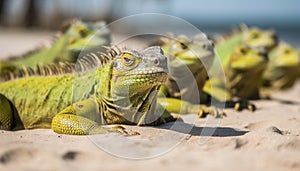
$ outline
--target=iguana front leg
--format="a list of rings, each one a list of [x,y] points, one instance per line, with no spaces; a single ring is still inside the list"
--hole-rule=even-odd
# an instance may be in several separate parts
[[[128,135],[124,127],[120,126],[107,127],[99,124],[91,119],[90,119],[84,116],[90,116],[92,117],[99,113],[95,113],[96,109],[98,109],[93,99],[89,99],[87,100],[81,101],[74,104],[68,107],[53,117],[52,122],[52,130],[57,133],[63,134],[78,135],[105,134],[103,133],[114,132]]]
[[[7,130],[11,130],[13,125],[13,110],[8,99],[4,96],[1,93],[0,96],[0,129]]]
[[[189,102],[183,100],[172,98],[158,98],[158,103],[164,107],[167,111],[172,113],[187,114],[197,113],[200,118],[205,117],[210,114],[211,115],[214,117],[221,117],[226,116],[226,114],[218,109],[214,107],[203,105],[193,104]]]
[[[98,125],[98,123],[91,120],[87,118],[79,116],[69,113],[63,113],[65,114],[60,113],[53,118],[52,123],[52,130],[57,133],[63,134],[76,135],[83,135],[102,134],[112,132],[124,134],[129,134],[125,129],[124,127],[120,126],[106,127]]]

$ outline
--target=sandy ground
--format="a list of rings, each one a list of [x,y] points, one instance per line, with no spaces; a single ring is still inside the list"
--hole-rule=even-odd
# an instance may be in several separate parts
[[[0,131],[0,170],[26,170],[31,171],[70,170],[74,171],[79,170],[178,170],[293,170],[300,170],[300,80],[295,87],[288,91],[275,93],[272,100],[260,100],[254,102],[259,109],[253,113],[248,111],[236,112],[230,109],[225,110],[228,116],[220,120],[211,118],[197,119],[192,115],[181,116],[186,122],[170,123],[157,127],[143,127],[127,126],[128,131],[137,131],[142,134],[138,136],[128,137],[116,134],[111,134],[92,136],[80,136],[60,135],[46,129],[26,130],[13,132],[9,131]],[[13,31],[0,32],[1,58],[11,54],[16,54],[32,46],[44,41],[50,37],[41,33],[28,35]],[[20,41],[26,42],[22,48],[16,43]],[[6,42],[13,34],[15,41]],[[17,35],[26,35],[21,37]]]

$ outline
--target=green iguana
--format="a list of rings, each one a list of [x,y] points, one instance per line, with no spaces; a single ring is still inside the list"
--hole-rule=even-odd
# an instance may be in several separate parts
[[[75,69],[80,71],[79,73],[55,75],[57,73],[64,73],[63,68],[57,67],[53,67],[46,71],[49,76],[41,76],[35,75],[25,78],[21,78],[2,83],[0,85],[0,128],[8,130],[42,128],[51,128],[58,133],[78,135],[89,134],[96,134],[110,132],[120,132],[127,133],[120,127],[107,127],[102,125],[109,124],[121,124],[156,125],[168,121],[175,120],[171,115],[160,116],[156,109],[156,95],[157,91],[161,85],[167,78],[167,60],[159,46],[153,46],[142,51],[130,50],[121,50],[117,48],[110,48],[108,55],[96,53],[92,53],[78,60],[80,64],[76,64]],[[92,65],[98,66],[95,69],[89,70]],[[37,75],[41,72],[37,70]]]
[[[74,19],[66,23],[63,27],[62,31],[58,33],[57,40],[49,47],[38,48],[23,55],[9,58],[6,60],[0,62],[0,79],[4,80],[8,78],[2,78],[9,72],[13,73],[12,75],[17,76],[16,70],[18,70],[24,67],[28,67],[35,68],[37,64],[45,64],[57,62],[76,62],[78,54],[85,50],[89,50],[93,48],[98,48],[104,45],[109,45],[110,41],[110,32],[105,26],[105,22],[101,21],[93,23],[86,23],[76,19]]]
[[[207,78],[207,73],[214,59],[213,43],[209,40],[207,38],[205,34],[199,34],[190,39],[184,36],[179,36],[175,39],[172,35],[170,38],[161,38],[162,49],[163,49],[168,59],[169,76],[165,84],[161,87],[158,102],[164,106],[168,112],[184,114],[189,113],[197,113],[199,117],[204,117],[208,114],[211,114],[216,117],[226,114],[211,106],[207,106],[208,102],[206,101],[200,101],[200,96],[202,92],[202,89]]]
[[[220,36],[215,38],[215,50],[218,58],[223,66],[226,78],[226,84],[218,79],[220,74],[215,61],[210,71],[209,71],[212,76],[206,83],[203,89],[205,93],[222,102],[226,102],[226,106],[234,106],[237,111],[247,107],[250,110],[255,110],[255,106],[247,102],[246,100],[255,99],[259,98],[259,87],[262,83],[262,75],[267,66],[268,57],[267,56],[268,51],[274,48],[278,42],[275,32],[267,30],[261,30],[257,28],[248,28],[242,27],[237,31],[235,31],[229,35],[225,36]],[[241,99],[238,103],[232,101],[234,97]],[[215,93],[211,94],[212,90],[212,85],[215,90]]]
[[[300,57],[299,52],[290,45],[284,42],[280,42],[271,52],[270,50],[269,56],[270,60],[266,71],[265,72],[263,77],[264,81],[263,88],[264,91],[273,90],[278,90],[290,88],[294,85],[295,82],[298,77],[298,74],[300,66]]]

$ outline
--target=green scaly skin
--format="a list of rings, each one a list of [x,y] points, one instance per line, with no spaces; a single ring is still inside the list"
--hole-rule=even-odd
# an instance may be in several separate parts
[[[278,39],[275,32],[272,30],[262,30],[256,27],[250,28],[245,28],[241,26],[240,30],[236,31],[233,31],[229,36],[225,35],[217,36],[217,35],[214,37],[215,49],[218,58],[221,62],[223,66],[227,65],[230,59],[230,55],[238,45],[243,44],[244,44],[251,47],[261,47],[261,46],[265,48],[269,51],[273,49],[278,43]],[[214,74],[216,70],[212,69],[211,70],[210,72]],[[213,69],[217,63],[215,61],[212,67]]]
[[[263,91],[267,91],[278,90],[287,89],[292,87],[298,77],[298,73],[300,65],[300,56],[298,51],[290,45],[286,43],[282,42],[272,50],[269,54],[270,61],[266,70],[263,77],[264,80]]]
[[[226,107],[235,107],[236,110],[241,110],[246,107],[250,110],[254,110],[256,107],[245,100],[255,99],[259,98],[259,86],[261,86],[262,75],[267,66],[267,57],[266,53],[274,48],[278,42],[276,35],[273,31],[263,30],[256,28],[244,29],[246,28],[225,38],[217,38],[216,41],[215,50],[218,58],[223,66],[226,78],[226,84],[219,79],[220,71],[217,67],[216,63],[214,63],[210,71],[211,78],[206,83],[204,87],[204,92],[220,102],[224,102]],[[236,101],[235,102],[234,97],[241,99]],[[214,90],[212,94],[212,86]]]
[[[8,58],[7,60],[0,62],[0,79],[4,79],[3,77],[7,75],[8,72],[12,72],[16,75],[16,71],[24,67],[28,67],[35,68],[37,64],[45,64],[61,62],[73,62],[75,63],[79,54],[83,50],[88,50],[94,48],[98,48],[104,45],[108,45],[110,42],[110,33],[108,29],[101,29],[106,24],[102,21],[91,23],[86,23],[79,20],[71,20],[68,24],[55,43],[53,43],[50,47],[44,48],[39,49],[28,53],[19,57]]]
[[[101,57],[101,65],[95,69],[77,74],[71,74],[47,76],[32,76],[28,78],[21,78],[0,84],[0,128],[8,130],[42,128],[51,128],[57,133],[77,135],[94,134],[98,134],[110,132],[118,132],[127,133],[122,127],[106,127],[100,125],[109,124],[126,124],[149,125],[155,125],[173,120],[172,115],[164,115],[163,119],[156,110],[156,93],[162,83],[164,83],[167,77],[167,61],[160,47],[154,46],[141,51],[127,50],[121,51],[110,49],[110,57],[103,55]],[[84,67],[89,67],[89,66],[79,65]],[[93,59],[92,62],[98,61]]]
[[[207,71],[213,62],[214,56],[213,44],[207,38],[205,34],[200,34],[190,39],[184,36],[180,36],[176,39],[171,39],[163,38],[164,44],[162,48],[168,58],[169,64],[168,66],[169,70],[169,76],[165,84],[161,88],[160,93],[160,98],[158,98],[158,102],[165,107],[167,111],[175,113],[185,114],[192,113],[197,113],[199,117],[204,117],[208,114],[211,114],[216,117],[224,114],[214,107],[210,107],[204,104],[199,105],[200,101],[200,95],[206,79],[207,79]]]

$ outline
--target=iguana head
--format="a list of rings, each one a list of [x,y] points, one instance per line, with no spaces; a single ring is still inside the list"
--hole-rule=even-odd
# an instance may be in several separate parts
[[[254,99],[259,98],[259,88],[261,84],[262,80],[262,75],[265,70],[267,66],[268,60],[267,52],[265,48],[259,47],[252,47],[245,45],[240,45],[235,48],[233,53],[231,54],[229,63],[226,69],[227,87],[231,94],[238,97],[246,99]]]
[[[251,47],[247,45],[243,44],[242,45],[238,45],[234,50],[234,51],[230,56],[230,60],[229,65],[231,69],[243,71],[250,70],[261,70],[262,68],[266,68],[266,67],[268,60],[268,56],[266,51],[265,48],[261,47]]]
[[[96,22],[92,23],[87,23],[80,20],[72,20],[67,23],[65,27],[63,32],[67,37],[68,45],[67,47],[68,51],[72,52],[77,53],[84,49],[87,49],[95,47],[99,47],[102,45],[111,43],[110,42],[110,31],[105,27],[106,23],[103,21]]]
[[[208,40],[205,34],[199,34],[190,39],[184,36],[178,36],[178,38],[166,41],[162,48],[168,58],[169,77],[166,83],[167,89],[169,90],[169,94],[173,97],[180,97],[186,100],[188,100],[184,97],[189,98],[189,101],[199,100],[199,97],[195,96],[196,99],[192,100],[195,93],[201,91],[207,77],[207,72],[213,62],[215,54],[214,53],[214,46],[212,42]],[[197,86],[194,86],[193,82],[197,84]]]
[[[129,92],[125,90],[129,90],[130,96],[135,94],[137,95],[143,93],[148,89],[157,89],[166,79],[168,69],[167,68],[167,62],[166,58],[163,54],[163,52],[159,46],[154,46],[146,49],[142,51],[130,50],[123,50],[119,55],[115,57],[114,62],[112,76],[112,95],[122,95]]]
[[[286,43],[281,43],[273,49],[269,54],[270,61],[267,69],[265,73],[264,74],[264,82],[266,85],[276,89],[279,89],[290,88],[294,83],[297,78],[297,71],[299,70],[300,62],[300,56],[298,51],[290,45]]]
[[[285,67],[298,66],[300,61],[299,54],[299,52],[294,48],[290,45],[286,43],[282,42],[277,46],[269,53],[270,63],[275,66],[278,67]]]
[[[182,62],[186,65],[192,65],[196,64],[201,66],[198,67],[204,67],[204,63],[207,62],[212,62],[214,57],[214,50],[213,48],[214,46],[212,42],[208,40],[205,34],[199,34],[190,39],[185,36],[178,36],[178,38],[166,41],[164,45],[162,47],[164,51],[169,58],[171,58],[170,62],[173,62],[169,64],[173,66],[180,65],[181,61]],[[206,65],[206,67],[210,67],[211,63],[210,65]]]
[[[262,46],[266,48],[268,49],[266,50],[270,50],[275,47],[278,43],[278,39],[276,35],[275,31],[271,30],[262,30],[258,28],[254,27],[253,28],[247,29],[244,33],[243,38],[243,42],[248,45],[253,47],[257,47]]]
[[[113,58],[110,63],[106,65],[104,70],[101,70],[101,81],[100,93],[98,93],[101,99],[112,105],[108,107],[110,111],[107,120],[109,122],[117,118],[122,119],[126,119],[127,123],[144,124],[149,124],[155,121],[159,118],[154,111],[156,103],[156,97],[157,91],[167,78],[167,60],[159,46],[153,46],[141,51],[131,50],[112,50]],[[125,121],[120,122],[124,123]]]

